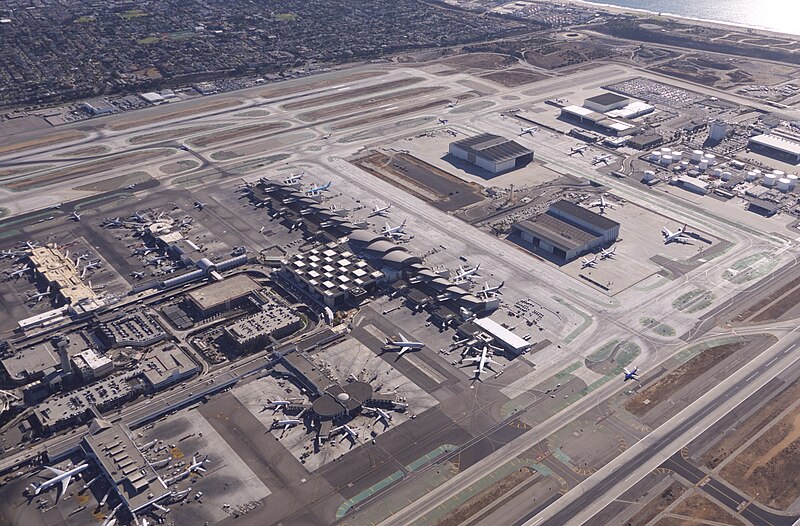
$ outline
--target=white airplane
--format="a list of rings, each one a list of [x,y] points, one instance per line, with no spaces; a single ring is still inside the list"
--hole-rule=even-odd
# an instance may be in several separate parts
[[[330,181],[323,185],[314,186],[306,191],[306,194],[311,196],[316,195],[324,191],[326,191],[332,186],[332,181]]]
[[[609,161],[613,158],[613,156],[609,154],[605,154],[603,155],[595,156],[592,160],[592,165],[596,165],[602,163],[606,164],[607,165]]]
[[[664,244],[669,244],[670,242],[685,243],[689,242],[685,239],[689,237],[686,231],[688,226],[685,224],[675,232],[671,232],[666,226],[662,229],[662,235],[664,239]]]
[[[280,420],[275,420],[272,424],[272,428],[283,428],[284,432],[291,427],[302,424],[302,421],[298,419],[284,419]]]
[[[131,272],[131,277],[138,280],[139,279],[143,279],[144,275],[145,277],[145,272],[141,272],[133,271],[135,272]]]
[[[355,443],[359,437],[359,433],[351,428],[346,424],[335,428],[330,432],[333,434],[338,433],[342,433],[344,437],[347,437]]]
[[[305,172],[299,172],[301,173],[290,175],[287,179],[283,181],[283,184],[287,185],[291,185],[299,183],[302,178],[305,174]]]
[[[157,247],[150,247],[146,245],[134,249],[132,255],[141,255],[145,256],[148,254],[157,250]]]
[[[439,124],[444,125],[446,125],[448,123],[448,119],[439,118],[438,120]]]
[[[164,458],[163,459],[152,462],[151,461],[151,466],[155,469],[160,469],[167,466],[173,458],[170,456],[168,456]]]
[[[589,267],[587,268],[595,268],[597,263],[598,257],[596,254],[595,257],[591,260],[587,260],[586,258],[582,258],[581,270],[582,269]]]
[[[612,250],[601,249],[600,259],[612,259],[616,256],[615,255],[616,246],[611,249]]]
[[[374,408],[375,412],[377,413],[377,417],[375,421],[375,425],[376,424],[381,421],[383,421],[385,428],[390,427],[392,419],[392,415],[383,410],[379,408]]]
[[[159,266],[163,260],[168,259],[168,256],[156,256],[158,257],[150,258],[145,258],[145,266],[151,265],[154,266]]]
[[[300,227],[305,223],[302,219],[297,219],[299,220],[295,221],[290,225],[289,230],[291,232]]]
[[[585,146],[571,147],[571,150],[568,155],[578,154],[583,155],[583,152],[589,147],[584,145]]]
[[[131,190],[135,189],[136,183],[134,183],[129,185],[128,185],[124,187],[124,189]]]
[[[404,229],[407,220],[405,220],[399,225],[394,227],[390,226],[388,222],[386,224],[381,233],[384,235],[387,235],[391,237],[400,237],[405,234]]]
[[[43,298],[49,296],[51,288],[48,286],[47,290],[43,292],[33,294],[28,296],[27,300],[30,301],[34,301],[37,303]]]
[[[384,351],[398,351],[398,358],[406,352],[410,350],[415,350],[423,348],[425,344],[421,342],[417,342],[409,340],[398,332],[398,338],[393,340],[389,338],[385,339],[385,344],[383,348]]]
[[[606,208],[612,209],[615,207],[611,203],[607,203],[603,195],[601,195],[599,200],[589,203],[589,208],[599,207],[601,215],[605,213]]]
[[[158,439],[155,439],[150,442],[143,445],[139,448],[142,451],[146,451],[150,449],[155,446],[158,442]]]
[[[98,260],[92,261],[91,261],[84,266],[82,270],[80,278],[81,277],[82,278],[86,275],[87,271],[95,269],[101,266],[102,262],[99,258]]]
[[[187,475],[195,472],[205,473],[206,469],[203,466],[209,461],[208,454],[201,461],[197,461],[195,456],[192,457],[192,464],[186,469]]]
[[[388,205],[384,207],[380,207],[376,205],[371,212],[368,217],[379,216],[377,215],[381,216],[386,217],[392,205],[388,203]]]
[[[452,280],[455,283],[460,283],[466,281],[474,275],[479,275],[478,270],[479,272],[480,264],[479,262],[476,266],[471,268],[459,266],[458,270],[456,274]]]
[[[25,246],[30,250],[32,250],[40,246],[40,243],[38,242],[25,241]]]
[[[624,373],[624,380],[622,381],[635,380],[633,381],[638,381],[640,380],[636,377],[638,376],[637,370],[638,372],[638,366],[633,369],[633,371],[630,371],[626,368],[623,369]]]
[[[130,219],[134,220],[141,223],[145,223],[149,220],[143,215],[138,212],[134,212],[130,217]]]
[[[30,489],[33,493],[33,495],[39,495],[42,491],[46,491],[52,487],[60,483],[61,487],[61,495],[65,494],[72,477],[86,470],[90,466],[85,462],[82,463],[69,470],[65,471],[49,466],[45,466],[45,468],[54,474],[54,477],[40,484],[34,483],[31,484]]]
[[[491,287],[486,282],[484,288],[476,292],[479,296],[483,296],[484,299],[488,299],[495,295],[503,295],[498,291],[503,287],[505,282],[503,281],[498,285]]]
[[[124,226],[124,223],[122,222],[120,217],[115,217],[117,218],[105,218],[101,226],[111,227],[115,227]]]
[[[450,102],[446,105],[446,109],[449,108],[455,108],[458,104],[461,101],[457,100],[454,102]]]
[[[17,270],[13,271],[4,271],[7,275],[7,279],[11,279],[20,277],[26,273],[29,269],[30,271],[30,267],[26,264],[25,266]]]
[[[521,128],[521,132],[517,135],[521,136],[526,134],[530,134],[532,136],[537,130],[538,132],[538,126],[530,126],[532,127],[525,128]]]
[[[278,412],[276,411],[282,407],[285,407],[291,404],[291,402],[287,400],[272,400],[265,404],[264,409],[273,409],[273,413]]]
[[[491,364],[500,365],[500,363],[489,357],[489,345],[485,345],[481,348],[481,352],[480,356],[467,358],[463,358],[461,362],[466,362],[469,364],[474,364],[478,366],[474,371],[475,377],[477,380],[486,368],[492,370]]]
[[[81,219],[82,214],[78,214],[77,212],[73,211],[71,214],[71,218],[79,222]]]
[[[193,206],[199,210],[203,210],[206,205],[207,204],[199,201],[195,201]]]
[[[26,256],[28,254],[25,252],[23,252],[11,250],[0,250],[0,259],[4,259],[6,258]]]
[[[329,139],[332,135],[332,133],[327,133],[322,136],[322,139],[325,140]]]
[[[181,228],[192,225],[194,220],[193,221],[193,217],[189,216],[188,216],[181,220],[181,221],[179,225],[179,228]]]

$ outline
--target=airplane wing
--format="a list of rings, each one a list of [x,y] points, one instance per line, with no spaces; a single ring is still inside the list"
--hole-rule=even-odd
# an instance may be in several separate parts
[[[662,230],[662,234],[666,237],[670,237],[674,234],[667,228],[665,226]]]
[[[69,484],[70,484],[72,476],[68,476],[61,480],[61,494],[62,496],[67,494]]]
[[[408,348],[406,347],[401,347],[399,350],[397,357],[401,357],[404,353],[408,351]]]
[[[600,201],[595,201],[589,204],[590,207],[594,207],[601,206],[603,203]]]
[[[631,374],[629,370],[627,368],[623,368],[623,370],[626,375],[630,375]]]
[[[45,466],[45,469],[49,470],[54,476],[58,476],[62,475],[66,472],[56,468],[48,466]]]

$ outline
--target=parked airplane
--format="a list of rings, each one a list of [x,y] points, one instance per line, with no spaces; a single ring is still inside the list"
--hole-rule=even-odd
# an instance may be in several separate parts
[[[386,224],[381,233],[384,235],[387,235],[391,237],[400,237],[405,234],[404,229],[407,220],[405,220],[399,225],[394,227],[390,226],[388,222]]]
[[[134,220],[141,223],[144,223],[148,222],[148,218],[143,215],[137,212],[134,212],[130,217],[130,219]]]
[[[65,494],[72,477],[86,470],[89,466],[87,463],[83,462],[82,463],[69,470],[65,471],[49,466],[45,466],[45,468],[54,474],[54,477],[40,484],[34,483],[31,484],[30,489],[33,493],[33,495],[39,495],[42,491],[46,491],[52,487],[60,483],[61,487],[61,495]]]
[[[20,277],[26,273],[29,269],[30,271],[30,267],[26,264],[25,266],[21,268],[14,271],[4,271],[7,275],[7,279],[11,279]]]
[[[40,246],[40,243],[38,242],[25,241],[25,246],[30,250],[32,250]]]
[[[582,263],[581,268],[583,269],[588,267],[589,268],[595,268],[597,263],[598,257],[596,254],[595,257],[591,260],[587,260],[586,258],[582,258]]]
[[[297,184],[302,178],[305,174],[305,172],[301,172],[297,174],[289,175],[291,176],[282,182],[286,185],[290,185]]]
[[[662,234],[664,238],[664,244],[669,244],[670,242],[685,243],[689,242],[685,239],[689,237],[686,231],[688,226],[685,224],[675,232],[671,232],[666,226],[662,229]]]
[[[124,223],[122,222],[120,217],[115,217],[117,218],[105,218],[101,226],[112,227],[119,227],[124,226]]]
[[[322,139],[325,140],[329,139],[332,135],[332,133],[327,133],[322,136]]]
[[[49,285],[45,292],[42,292],[33,294],[28,296],[27,300],[30,301],[34,301],[37,303],[43,298],[49,296],[51,289]]]
[[[143,279],[144,275],[145,277],[145,272],[141,272],[133,271],[135,272],[131,272],[131,277],[138,280],[139,279]]]
[[[326,191],[331,187],[332,183],[332,181],[330,181],[324,185],[314,186],[305,192],[308,195],[316,195],[324,191]]]
[[[302,421],[298,419],[284,419],[280,420],[275,420],[272,424],[272,428],[283,428],[284,432],[291,427],[302,424]]]
[[[71,218],[78,222],[81,220],[81,216],[83,215],[76,213],[78,212],[73,211],[71,214]]]
[[[141,255],[145,256],[148,254],[157,250],[157,247],[150,247],[146,245],[134,249],[132,255]]]
[[[95,269],[101,266],[102,262],[99,258],[98,260],[92,261],[91,261],[84,266],[81,273],[80,277],[82,278],[86,275],[87,271]]]
[[[150,258],[145,258],[145,266],[151,265],[154,266],[159,266],[163,260],[168,259],[168,256],[156,256],[158,257]]]
[[[168,486],[174,482],[182,479],[190,475],[195,472],[205,473],[206,471],[203,465],[209,461],[207,454],[202,461],[196,461],[196,456],[192,456],[192,463],[182,472],[164,481],[164,484]],[[158,507],[155,503],[151,504]]]
[[[457,106],[460,101],[458,100],[454,101],[456,102],[450,102],[446,105],[446,109],[449,108],[453,108]]]
[[[610,203],[606,202],[604,197],[605,196],[601,195],[599,200],[589,203],[589,208],[600,207],[600,214],[604,214],[606,208],[612,209],[615,207]]]
[[[385,428],[390,427],[392,419],[392,415],[388,413],[380,408],[374,408],[376,413],[377,413],[377,417],[375,421],[375,425],[376,424],[381,421],[383,421]]]
[[[538,126],[530,126],[532,127],[525,128],[521,128],[521,132],[517,135],[521,136],[526,134],[530,134],[532,136],[537,130],[538,132]]]
[[[596,165],[602,163],[606,164],[607,165],[612,158],[613,156],[609,154],[605,154],[603,155],[595,156],[592,160],[592,165]]]
[[[28,255],[24,252],[11,250],[0,250],[0,259],[2,259],[14,257],[20,257]]]
[[[612,250],[601,249],[600,259],[612,259],[616,256],[615,255],[616,246],[611,249]]]
[[[421,342],[417,342],[409,340],[398,332],[398,338],[393,340],[389,338],[385,339],[385,344],[383,348],[384,351],[399,351],[398,358],[409,350],[415,350],[423,348],[425,344]]]
[[[439,124],[446,125],[448,122],[448,120],[446,119],[439,118],[438,120]]]
[[[290,225],[289,230],[290,232],[300,227],[305,223],[302,219],[299,219],[295,221]]]
[[[475,266],[471,268],[459,266],[458,270],[456,274],[451,280],[455,283],[460,283],[469,279],[475,275],[479,275],[478,271],[480,267],[480,263]]]
[[[371,212],[368,217],[371,217],[379,215],[385,217],[387,216],[390,209],[392,205],[388,203],[388,205],[384,207],[380,207],[376,205]]]
[[[491,287],[486,282],[483,289],[477,291],[477,294],[484,299],[488,299],[495,295],[502,295],[500,290],[504,285],[504,280],[498,285]]]
[[[485,345],[481,348],[481,352],[480,356],[467,358],[463,358],[461,362],[466,362],[469,364],[474,364],[478,367],[473,371],[477,380],[486,368],[493,370],[491,364],[501,365],[490,357],[489,356],[489,345]]]
[[[331,432],[331,434],[342,433],[344,437],[348,438],[355,444],[359,436],[359,433],[351,428],[346,424],[335,428]]]
[[[583,155],[583,152],[589,147],[587,146],[579,146],[577,147],[571,147],[571,150],[568,155],[578,154]]]
[[[207,204],[199,201],[195,201],[193,206],[199,210],[203,210],[206,205]]]
[[[136,183],[134,183],[129,185],[128,185],[124,187],[124,189],[131,190],[135,189]]]
[[[633,371],[630,371],[626,368],[623,369],[624,373],[624,381],[633,380],[638,381],[640,380],[636,377],[638,376],[637,370],[638,372],[638,366],[633,369]]]
[[[291,402],[287,400],[272,400],[265,404],[264,409],[273,409],[273,413],[277,412],[279,408],[285,407],[291,404]]]

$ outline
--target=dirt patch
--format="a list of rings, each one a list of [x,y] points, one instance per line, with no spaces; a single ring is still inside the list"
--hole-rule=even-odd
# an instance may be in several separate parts
[[[648,410],[670,397],[674,393],[706,373],[710,369],[746,345],[748,341],[742,341],[718,346],[707,349],[674,370],[652,385],[640,391],[625,403],[625,409],[629,412],[640,417],[646,414]]]
[[[172,154],[173,150],[162,149],[128,153],[96,161],[85,163],[75,166],[59,169],[28,179],[3,185],[10,189],[20,191],[34,188],[68,180],[104,173],[114,170],[128,168],[135,164],[152,160],[158,157],[165,157]]]
[[[36,138],[15,142],[0,146],[0,154],[6,154],[15,153],[21,151],[43,147],[64,142],[73,141],[87,137],[86,133],[75,130],[68,130],[44,135]]]
[[[214,124],[212,125],[207,125],[170,129],[137,136],[129,140],[129,144],[138,145],[171,140],[178,140],[180,137],[194,133],[206,131],[224,126],[224,124]]]
[[[406,78],[363,87],[338,91],[332,94],[322,96],[284,104],[284,109],[292,111],[305,109],[369,95],[386,91],[410,86],[419,83],[423,79],[417,78]]]
[[[460,55],[443,60],[442,63],[457,67],[462,70],[466,68],[489,70],[498,70],[506,68],[516,63],[516,60],[509,56],[500,54],[486,53],[475,53],[473,54]]]
[[[337,85],[345,84],[365,79],[374,78],[386,75],[389,72],[383,71],[364,71],[345,75],[337,75],[328,79],[289,86],[284,81],[259,93],[259,96],[268,99],[285,96],[297,93],[311,91]]]
[[[536,474],[536,471],[526,466],[494,483],[483,491],[469,499],[465,502],[451,511],[444,517],[435,522],[433,526],[458,526],[474,515],[492,505],[504,495],[522,483]]]
[[[540,81],[549,77],[544,75],[520,68],[521,69],[513,69],[505,71],[494,72],[481,76],[481,78],[490,80],[506,87],[514,87]]]
[[[242,126],[204,135],[191,139],[190,143],[197,147],[204,147],[236,139],[270,131],[289,127],[290,125],[284,122],[269,122]]]
[[[352,160],[353,164],[386,181],[426,201],[443,210],[455,210],[481,201],[483,197],[480,193],[480,187],[463,181],[455,176],[410,155],[404,153],[392,155],[373,151],[369,155]]]
[[[602,46],[586,42],[571,41],[567,42],[546,45],[537,49],[528,51],[525,56],[527,62],[535,66],[551,70],[580,64],[596,60],[604,59],[611,56],[611,49],[606,46]]]
[[[74,188],[75,190],[87,192],[110,192],[116,190],[120,190],[131,184],[139,185],[152,179],[148,173],[144,172],[135,172],[133,173],[94,182]]]
[[[795,475],[800,469],[800,411],[795,410],[776,423],[725,466],[720,473],[725,479],[763,504],[779,510],[784,510],[800,496],[800,480]]]
[[[221,99],[219,100],[209,101],[192,107],[184,108],[177,107],[176,109],[169,111],[162,111],[156,114],[151,114],[129,119],[118,120],[108,126],[112,130],[124,130],[150,124],[154,124],[165,121],[213,111],[236,106],[241,105],[243,101],[236,99]]]
[[[759,301],[751,306],[734,318],[737,323],[742,322],[753,322],[755,323],[773,321],[777,320],[788,312],[800,302],[800,274],[793,279],[776,289],[769,295],[764,297]]]
[[[406,99],[413,98],[443,90],[443,87],[423,87],[419,88],[412,88],[378,96],[371,98],[366,101],[362,100],[353,101],[342,104],[319,109],[300,114],[298,117],[305,121],[315,121],[330,118],[334,116],[341,115],[356,111],[361,111],[387,104],[398,102]]]
[[[701,69],[690,65],[685,65],[669,63],[655,67],[650,68],[651,71],[683,80],[710,86],[714,86],[722,78],[717,74],[713,73],[708,70]]]
[[[193,160],[184,160],[176,162],[167,164],[160,167],[159,170],[164,173],[172,175],[195,168],[200,165],[197,161]]]
[[[712,469],[738,449],[751,437],[779,415],[788,405],[800,398],[800,379],[797,379],[788,386],[781,392],[772,398],[762,407],[745,420],[738,423],[735,429],[721,439],[714,449],[709,449],[703,456],[706,466]]]
[[[98,155],[106,153],[110,151],[110,147],[103,145],[96,145],[64,153],[58,156],[65,157],[76,157],[85,156]]]
[[[256,109],[247,111],[235,114],[236,117],[243,117],[247,118],[262,117],[270,115],[270,111],[263,109]]]
[[[741,521],[734,517],[726,510],[699,493],[695,493],[682,501],[674,508],[669,513],[683,516],[689,519],[695,519],[707,521],[711,521],[734,526],[744,525]],[[696,522],[689,520],[681,520],[677,524],[687,525],[696,524]]]
[[[661,513],[687,490],[680,482],[675,481],[666,489],[657,496],[649,501],[644,507],[626,522],[626,526],[643,526],[648,523]]]

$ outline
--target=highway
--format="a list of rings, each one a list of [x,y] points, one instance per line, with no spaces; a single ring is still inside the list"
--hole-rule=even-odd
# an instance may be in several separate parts
[[[797,327],[769,349],[731,375],[674,417],[652,432],[566,494],[552,505],[526,522],[524,526],[577,526],[584,523],[653,470],[661,465],[692,440],[701,434],[726,414],[779,374],[791,367],[799,367],[800,354],[794,352],[800,345],[800,336]],[[753,516],[763,518],[758,524],[775,524],[755,511],[754,505]]]

